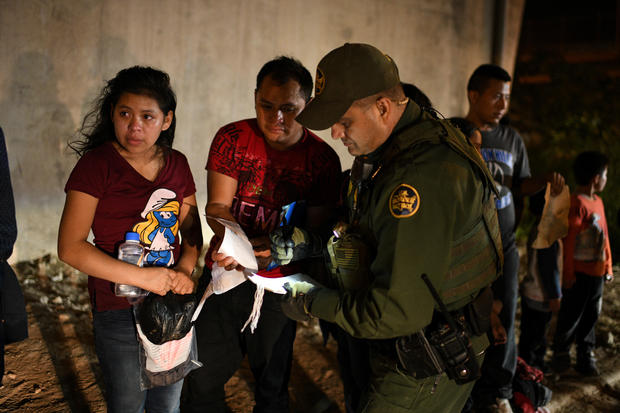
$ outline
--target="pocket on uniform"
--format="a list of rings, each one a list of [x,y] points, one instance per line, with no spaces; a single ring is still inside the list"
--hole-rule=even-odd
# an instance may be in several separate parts
[[[401,412],[410,411],[413,405],[420,402],[426,397],[430,397],[435,377],[431,377],[421,380],[416,380],[412,377],[398,371],[392,370],[386,373],[383,377],[372,380],[369,391],[368,403],[362,411],[365,413],[382,412]]]

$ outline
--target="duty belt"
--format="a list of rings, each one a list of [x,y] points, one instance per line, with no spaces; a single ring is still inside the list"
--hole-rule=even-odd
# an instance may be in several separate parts
[[[400,337],[394,338],[369,340],[370,347],[375,354],[398,361],[395,344]],[[477,332],[470,320],[469,312],[465,309],[472,304],[471,303],[464,307],[450,312],[454,319],[458,321],[460,325],[464,328],[468,335],[472,336],[478,336],[486,333],[486,331],[482,332]],[[442,322],[442,317],[435,311],[432,322],[428,326],[424,328],[424,333],[429,334],[441,328],[446,324]]]
[[[421,331],[405,336],[384,340],[371,340],[370,345],[372,355],[383,357],[417,379],[421,379],[445,373],[458,384],[464,384],[476,379],[480,376],[479,366],[471,344],[471,337],[485,334],[491,326],[488,321],[493,299],[491,289],[487,286],[474,301],[459,309],[449,312],[435,310],[432,322]]]

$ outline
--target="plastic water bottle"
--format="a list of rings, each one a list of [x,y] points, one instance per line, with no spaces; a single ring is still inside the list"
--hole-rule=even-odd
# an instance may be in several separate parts
[[[136,265],[141,267],[144,252],[144,248],[140,243],[139,234],[135,232],[127,232],[125,238],[125,242],[119,246],[118,255],[118,259],[131,264]],[[147,295],[148,291],[136,286],[125,284],[115,283],[115,295],[123,297],[139,297]]]

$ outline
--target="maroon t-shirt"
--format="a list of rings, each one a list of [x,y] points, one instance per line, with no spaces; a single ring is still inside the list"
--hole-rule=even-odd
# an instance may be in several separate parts
[[[125,233],[129,231],[139,232],[142,244],[146,246],[148,254],[144,261],[144,265],[160,265],[171,266],[178,260],[180,252],[178,230],[178,221],[183,199],[196,193],[194,180],[185,156],[176,150],[171,150],[166,157],[165,164],[156,179],[152,182],[143,177],[120,155],[110,141],[84,154],[76,164],[65,186],[65,193],[72,190],[89,194],[99,200],[92,225],[95,245],[109,255],[116,257],[118,246],[124,241]],[[91,301],[97,311],[126,308],[131,307],[126,299],[114,295],[113,283],[99,278],[89,276],[88,284]]]
[[[279,225],[280,212],[282,207],[294,201],[305,201],[307,206],[334,206],[338,203],[341,167],[338,156],[330,146],[314,134],[305,129],[299,142],[289,149],[280,151],[272,148],[266,143],[255,118],[227,124],[218,131],[211,145],[206,169],[228,175],[239,182],[231,210],[233,216],[249,238],[268,234]],[[212,238],[211,247],[206,256],[206,264],[210,265],[211,250],[216,240]]]

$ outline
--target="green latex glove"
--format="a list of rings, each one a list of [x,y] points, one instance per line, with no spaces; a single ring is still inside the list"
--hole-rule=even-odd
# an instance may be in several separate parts
[[[315,256],[319,256],[322,250],[322,243],[319,237],[300,228],[288,225],[276,228],[270,235],[271,247],[271,255],[274,262],[278,265],[286,265],[293,261],[309,258]]]
[[[312,317],[309,311],[313,299],[318,291],[318,287],[306,282],[300,281],[301,282],[287,283],[282,287],[287,291],[281,303],[282,310],[287,317],[297,321],[309,321]]]

